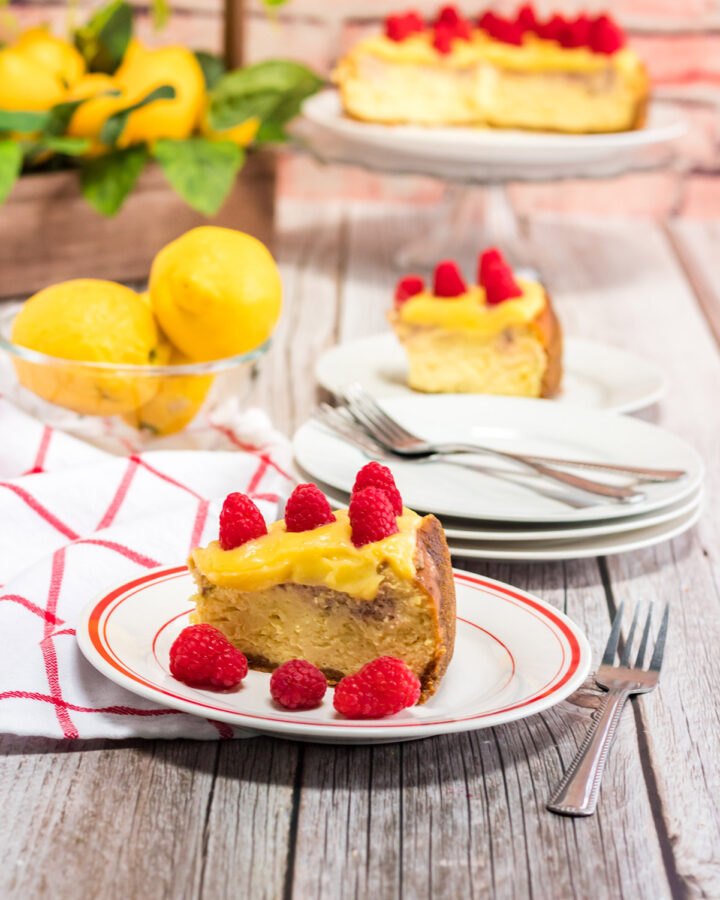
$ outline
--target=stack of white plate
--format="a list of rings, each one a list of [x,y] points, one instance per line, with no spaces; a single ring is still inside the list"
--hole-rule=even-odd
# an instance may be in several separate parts
[[[679,535],[698,521],[702,497],[703,463],[694,449],[672,433],[641,420],[600,409],[553,402],[501,397],[458,395],[416,395],[408,394],[378,398],[385,410],[409,430],[430,441],[474,442],[511,452],[641,467],[685,470],[685,476],[673,482],[637,484],[642,497],[632,504],[569,491],[564,486],[524,472],[491,456],[453,457],[453,462],[381,459],[392,471],[406,507],[438,515],[445,528],[451,552],[457,556],[501,560],[547,561],[606,555],[647,547]],[[300,428],[294,438],[295,459],[307,478],[317,482],[337,506],[347,505],[356,473],[370,459],[363,451],[312,420]],[[616,484],[627,484],[629,479],[578,468],[578,474]]]

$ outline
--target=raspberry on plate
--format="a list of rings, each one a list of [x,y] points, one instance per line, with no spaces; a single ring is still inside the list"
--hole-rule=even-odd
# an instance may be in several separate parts
[[[245,494],[235,492],[228,495],[224,502],[220,516],[219,542],[223,550],[230,550],[242,545],[248,541],[267,534],[267,528],[261,512],[253,501]]]
[[[397,521],[393,508],[392,502],[385,491],[376,487],[368,487],[352,494],[349,506],[349,517],[351,528],[351,535],[354,546],[358,548],[370,543],[374,543],[399,532]]]
[[[334,693],[333,704],[336,711],[350,718],[381,718],[391,715],[416,704],[420,696],[421,688],[419,680],[402,659],[387,656],[376,659],[366,664],[357,672],[342,679],[336,687]]]
[[[313,708],[320,703],[327,690],[327,681],[321,670],[311,663],[302,659],[294,659],[284,663],[272,672],[270,682],[270,690],[273,700],[285,708],[293,710],[301,710]]]
[[[208,624],[196,624],[184,628],[172,644],[169,654],[171,674],[177,679],[193,687],[207,687],[227,690],[238,686],[248,673],[247,659],[242,652],[233,646],[219,630]]]
[[[335,517],[325,496],[315,484],[310,483],[299,485],[294,489],[287,502],[284,516],[287,532],[302,532],[312,530],[335,521]]]
[[[401,515],[403,510],[403,503],[392,473],[389,468],[373,460],[358,471],[352,491],[354,493],[369,487],[374,487],[384,491],[390,499],[395,515]]]

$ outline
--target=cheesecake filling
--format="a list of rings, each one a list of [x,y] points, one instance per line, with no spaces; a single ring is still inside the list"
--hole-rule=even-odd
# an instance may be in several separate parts
[[[284,584],[323,586],[369,602],[375,598],[383,578],[382,570],[388,567],[400,578],[415,577],[416,532],[423,519],[410,509],[405,509],[397,519],[398,533],[359,548],[352,544],[348,510],[335,510],[336,521],[311,531],[293,533],[287,531],[283,519],[268,526],[268,534],[226,552],[215,540],[205,548],[196,548],[191,555],[191,560],[204,577],[215,586],[243,591],[258,591]]]
[[[537,282],[515,278],[523,294],[494,305],[487,305],[485,290],[479,286],[471,286],[466,293],[450,298],[439,298],[427,292],[416,294],[403,304],[397,312],[398,320],[408,325],[435,327],[446,331],[470,333],[477,336],[490,338],[501,334],[511,326],[531,324],[546,306],[546,296],[542,285]]]

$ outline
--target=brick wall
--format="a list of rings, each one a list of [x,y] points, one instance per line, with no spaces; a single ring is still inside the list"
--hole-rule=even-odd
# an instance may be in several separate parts
[[[610,213],[617,212],[661,216],[670,213],[709,218],[720,214],[720,161],[718,150],[720,119],[720,0],[561,0],[554,2],[539,1],[536,5],[541,13],[610,10],[629,31],[631,42],[647,62],[657,98],[676,107],[690,124],[689,134],[682,140],[679,158],[670,170],[626,176],[606,182],[516,186],[512,189],[515,201],[522,210],[545,209]],[[328,73],[336,57],[360,37],[378,29],[383,16],[397,6],[412,5],[429,14],[439,6],[438,0],[402,0],[292,0],[269,16],[256,0],[248,0],[247,25],[247,53],[250,61],[279,55],[294,57]],[[341,193],[354,197],[395,196],[404,201],[435,202],[439,186],[422,179],[383,179],[353,170],[321,171],[304,159],[288,159],[284,165],[281,182],[284,192],[317,198]],[[146,4],[136,3],[138,32],[148,42],[183,42],[196,48],[219,49],[222,29],[222,0],[171,0],[173,16],[162,34],[154,33]],[[10,12],[22,26],[49,20],[55,29],[63,30],[68,20],[68,9],[63,3],[11,3]],[[81,21],[86,9],[95,5],[80,0],[73,15]],[[483,3],[460,3],[466,13],[477,13]],[[517,4],[503,0],[492,5],[510,12]]]

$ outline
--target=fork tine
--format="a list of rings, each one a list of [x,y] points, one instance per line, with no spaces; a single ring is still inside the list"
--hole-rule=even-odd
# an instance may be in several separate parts
[[[635,664],[635,668],[641,668],[643,665],[649,634],[653,608],[651,604],[647,615]]]
[[[393,437],[387,433],[385,429],[378,425],[372,416],[367,414],[364,408],[360,405],[355,403],[351,398],[347,397],[349,411],[356,423],[360,427],[374,439],[383,443],[393,444]]]
[[[669,602],[665,607],[655,647],[649,666],[650,670],[659,672],[660,670],[663,658],[669,617]]]
[[[367,414],[373,416],[374,420],[388,432],[396,440],[417,439],[415,435],[408,431],[395,420],[387,414],[374,397],[357,384],[352,384],[346,393],[346,398],[349,393],[355,403],[360,405]]]
[[[629,666],[633,640],[639,613],[639,608],[636,607],[628,634],[623,648],[623,652],[620,661],[620,666],[625,667]]]
[[[623,610],[624,610],[624,600],[618,607],[611,629],[602,660],[602,665],[612,665],[617,648],[620,634]]]

